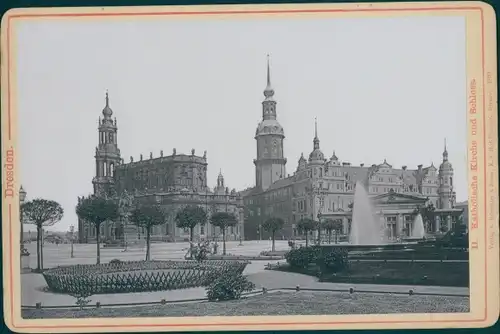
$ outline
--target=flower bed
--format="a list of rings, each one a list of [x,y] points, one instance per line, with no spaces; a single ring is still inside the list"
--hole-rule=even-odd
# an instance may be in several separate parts
[[[79,296],[89,296],[95,294],[154,291],[179,289],[195,287],[206,286],[222,272],[233,272],[241,275],[249,261],[206,261],[201,263],[194,261],[135,261],[133,262],[122,262],[94,265],[80,265],[60,267],[47,270],[43,274],[48,286],[51,291]]]

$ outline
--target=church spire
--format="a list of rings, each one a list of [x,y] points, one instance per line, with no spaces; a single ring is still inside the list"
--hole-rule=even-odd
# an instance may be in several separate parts
[[[105,120],[111,120],[111,115],[112,117],[113,112],[110,107],[109,104],[109,97],[108,90],[106,90],[105,99],[105,106],[102,112],[103,115]]]
[[[320,142],[318,137],[317,124],[317,118],[315,118],[315,136],[313,142],[314,144],[314,148],[315,150],[320,148],[319,144]]]
[[[447,148],[446,137],[444,140],[444,146],[443,157],[443,161],[448,161],[448,153]]]
[[[270,65],[270,62],[269,53],[267,56],[267,85],[264,91],[264,95],[266,98],[267,99],[271,99],[274,94],[274,91],[271,85]]]

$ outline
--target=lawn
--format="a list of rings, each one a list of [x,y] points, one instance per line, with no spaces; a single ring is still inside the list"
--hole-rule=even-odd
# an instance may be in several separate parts
[[[24,319],[70,318],[107,317],[163,317],[209,316],[296,315],[328,315],[351,314],[379,314],[402,313],[446,313],[469,312],[470,306],[468,297],[453,297],[435,296],[378,294],[358,293],[312,292],[302,291],[300,292],[278,292],[246,298],[238,301],[193,303],[114,308],[87,309],[83,310],[75,309],[62,310],[58,309],[27,309],[21,311]]]

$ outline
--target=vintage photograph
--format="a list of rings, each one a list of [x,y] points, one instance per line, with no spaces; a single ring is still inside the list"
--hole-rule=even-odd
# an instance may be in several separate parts
[[[78,319],[154,317],[285,316],[469,313],[471,309],[469,239],[468,116],[467,27],[464,15],[414,15],[410,13],[384,16],[273,15],[243,16],[203,15],[188,19],[173,15],[141,17],[33,18],[15,23],[15,66],[10,75],[17,121],[16,188],[8,190],[19,203],[18,222],[20,258],[19,299],[22,319]]]

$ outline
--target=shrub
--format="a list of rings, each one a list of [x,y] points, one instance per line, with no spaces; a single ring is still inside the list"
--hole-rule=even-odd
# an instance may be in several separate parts
[[[345,270],[349,265],[347,249],[343,248],[334,248],[333,250],[329,250],[325,252],[320,252],[316,260],[316,264],[320,267],[322,272],[339,272]]]
[[[207,288],[207,296],[209,301],[225,301],[229,300],[240,299],[243,292],[252,291],[256,286],[244,276],[236,271],[232,268],[228,268],[219,273],[216,279],[212,281]]]
[[[208,254],[210,254],[210,242],[207,240],[198,243],[196,247],[195,245],[192,250],[192,254],[194,258],[197,262],[201,262],[207,260],[208,258]]]
[[[348,252],[346,248],[336,247],[332,249],[319,246],[312,246],[310,247],[304,247],[290,250],[289,252],[285,254],[285,258],[291,267],[301,269],[307,268],[309,265],[314,264],[320,268],[322,272],[336,272],[344,270],[348,267]]]
[[[113,264],[118,264],[122,262],[121,260],[117,259],[113,259],[108,263]]]
[[[298,268],[307,268],[311,263],[315,263],[319,253],[319,247],[303,247],[301,248],[293,249],[284,255],[286,260],[290,265],[291,267]]]

